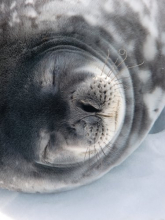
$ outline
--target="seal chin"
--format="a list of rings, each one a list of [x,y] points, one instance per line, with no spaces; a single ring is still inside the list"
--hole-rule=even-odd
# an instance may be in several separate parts
[[[123,88],[118,83],[115,70],[111,70],[106,64],[89,54],[77,50],[75,51],[63,49],[49,54],[49,62],[43,60],[40,66],[44,66],[44,71],[42,70],[43,75],[39,78],[43,80],[41,92],[53,94],[57,101],[59,96],[60,102],[55,104],[58,106],[57,112],[55,109],[56,119],[55,124],[46,128],[40,129],[39,138],[37,141],[37,145],[36,162],[46,166],[57,167],[68,167],[73,166],[91,159],[96,160],[103,158],[111,149],[111,146],[118,135],[122,126],[125,114],[125,101]],[[65,107],[66,109],[65,113],[60,117],[61,112]],[[49,121],[48,125],[52,125],[52,121]]]

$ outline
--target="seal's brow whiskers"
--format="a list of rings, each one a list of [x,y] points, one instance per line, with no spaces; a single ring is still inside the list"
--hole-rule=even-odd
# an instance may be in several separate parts
[[[116,66],[119,67],[123,62],[124,64],[124,62],[127,58],[127,51],[124,49],[120,49],[119,52],[120,55],[123,56],[125,55],[125,58]],[[123,53],[120,51],[125,51]]]
[[[101,72],[101,76],[104,71],[104,69],[107,64],[109,57],[109,48],[108,50],[108,54],[105,60],[103,68]]]
[[[143,61],[142,63],[129,67],[127,66],[128,69],[135,68],[133,67],[138,67],[144,64],[146,62]]]
[[[116,65],[116,63],[117,63],[119,58],[117,58],[114,64]]]
[[[127,51],[124,49],[120,49],[119,51],[119,55],[122,56],[126,55],[125,56],[125,58],[116,66],[118,67],[128,58]],[[127,66],[128,69],[140,66],[144,64],[144,61],[142,61],[142,63],[132,66],[128,67],[130,66]],[[114,63],[116,65],[119,59],[118,57]]]

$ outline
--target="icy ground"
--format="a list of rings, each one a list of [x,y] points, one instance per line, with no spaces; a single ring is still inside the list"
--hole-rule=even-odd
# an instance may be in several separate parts
[[[0,190],[0,220],[165,220],[165,108],[164,110],[152,129],[150,133],[142,144],[126,161],[119,166],[115,168],[101,179],[89,185],[67,192],[55,194],[27,194],[12,192],[5,190]]]

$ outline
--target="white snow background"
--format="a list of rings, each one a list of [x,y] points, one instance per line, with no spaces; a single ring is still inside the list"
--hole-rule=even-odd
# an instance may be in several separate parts
[[[13,192],[6,190],[0,190],[0,220],[165,220],[165,108],[164,110],[152,129],[150,133],[138,149],[124,162],[119,166],[110,171],[110,172],[99,180],[91,184],[71,191],[55,194],[28,194]]]

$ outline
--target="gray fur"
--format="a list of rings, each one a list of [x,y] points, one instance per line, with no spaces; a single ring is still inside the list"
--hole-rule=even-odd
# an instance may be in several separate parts
[[[124,160],[138,147],[149,131],[165,105],[165,15],[164,10],[165,2],[156,0],[125,0],[121,1],[113,0],[65,0],[61,1],[57,0],[48,1],[30,0],[4,1],[0,0],[0,7],[0,138],[0,186],[4,188],[28,192],[52,192],[70,189],[94,181]],[[111,119],[107,126],[107,113]],[[114,134],[109,128],[110,124],[115,130]],[[118,120],[120,124],[117,129],[115,124]],[[93,150],[88,150],[88,146],[94,146]],[[118,97],[118,93],[122,93],[124,97]],[[116,99],[121,104],[117,108]],[[120,112],[121,105],[124,110]],[[98,69],[102,71],[97,74]],[[119,119],[123,111],[123,116]],[[113,107],[116,111],[112,112]]]

